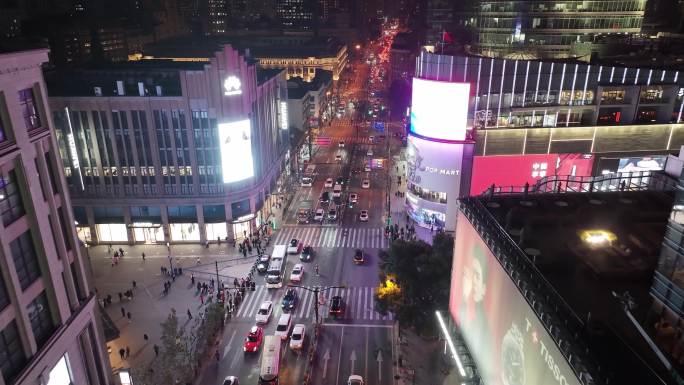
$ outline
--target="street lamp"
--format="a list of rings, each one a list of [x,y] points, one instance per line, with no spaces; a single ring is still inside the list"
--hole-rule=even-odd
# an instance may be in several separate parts
[[[293,285],[289,284],[288,287],[299,288],[309,291],[314,293],[314,306],[315,318],[316,324],[319,324],[319,293],[326,292],[331,289],[338,288],[346,288],[346,285],[338,286],[330,286],[322,287],[318,286],[310,287],[297,285]]]

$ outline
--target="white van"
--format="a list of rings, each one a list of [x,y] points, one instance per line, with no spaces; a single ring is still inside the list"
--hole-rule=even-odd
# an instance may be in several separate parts
[[[341,196],[342,186],[339,184],[335,184],[335,185],[333,188],[333,195],[332,193],[333,198],[338,198]]]
[[[291,314],[287,313],[283,313],[280,317],[274,334],[275,336],[279,336],[282,340],[286,340],[288,338],[292,328],[292,321]]]

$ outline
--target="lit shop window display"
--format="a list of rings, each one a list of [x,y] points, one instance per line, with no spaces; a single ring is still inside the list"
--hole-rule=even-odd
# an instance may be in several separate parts
[[[199,227],[197,223],[173,223],[169,224],[171,236],[171,241],[200,241],[200,234]]]

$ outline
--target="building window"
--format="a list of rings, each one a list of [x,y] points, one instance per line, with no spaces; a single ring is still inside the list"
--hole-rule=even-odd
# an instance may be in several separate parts
[[[10,243],[10,247],[15,266],[22,290],[24,290],[37,279],[41,276],[41,273],[34,246],[32,237],[29,230]]]
[[[0,115],[0,143],[5,141],[7,138],[5,128],[4,126],[2,117]]]
[[[26,357],[23,349],[15,320],[12,320],[0,333],[0,369],[5,383],[9,384],[19,373],[26,363]]]
[[[50,308],[48,302],[45,292],[43,290],[27,307],[27,312],[29,317],[32,330],[37,344],[39,348],[43,346],[45,342],[49,339],[55,329],[50,312]]]
[[[33,89],[32,88],[28,88],[23,90],[19,91],[20,104],[26,127],[29,131],[40,127],[41,125],[40,119],[35,101]]]
[[[12,170],[5,175],[0,171],[0,212],[2,216],[3,225],[7,226],[25,214],[23,203],[20,192],[18,188],[16,172]]]

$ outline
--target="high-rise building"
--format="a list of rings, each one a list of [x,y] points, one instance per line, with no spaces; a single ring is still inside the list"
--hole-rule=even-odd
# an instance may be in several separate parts
[[[547,1],[520,1],[514,2],[498,0],[475,0],[462,3],[454,16],[453,28],[468,27],[472,31],[471,42],[471,52],[488,56],[510,58],[561,58],[574,57],[589,60],[592,50],[592,45],[606,35],[627,35],[640,33],[641,29],[646,1],[638,0],[627,2],[590,2],[557,0]],[[432,41],[445,25],[446,16],[440,4],[445,5],[449,3],[441,0],[430,0],[428,8],[428,23],[432,32]]]
[[[164,243],[200,242],[239,238],[272,220],[273,207],[284,200],[291,173],[289,134],[286,121],[287,91],[285,72],[281,69],[260,69],[254,60],[229,45],[215,45],[203,52],[203,60],[174,61],[149,59],[76,71],[63,71],[47,74],[51,109],[55,122],[63,169],[73,198],[78,233],[83,241],[95,243]],[[192,49],[187,46],[180,49],[186,53]]]
[[[306,30],[314,28],[314,16],[316,9],[316,2],[313,0],[276,0],[276,14],[282,26],[287,29],[297,29]]]
[[[48,51],[44,49],[0,54],[0,213],[2,220],[0,227],[0,384],[82,383],[108,385],[111,376],[99,319],[99,308],[86,274],[88,268],[73,226],[74,221],[69,194],[59,158],[59,148],[52,132],[52,121],[47,104],[47,93],[40,66],[48,60]]]

